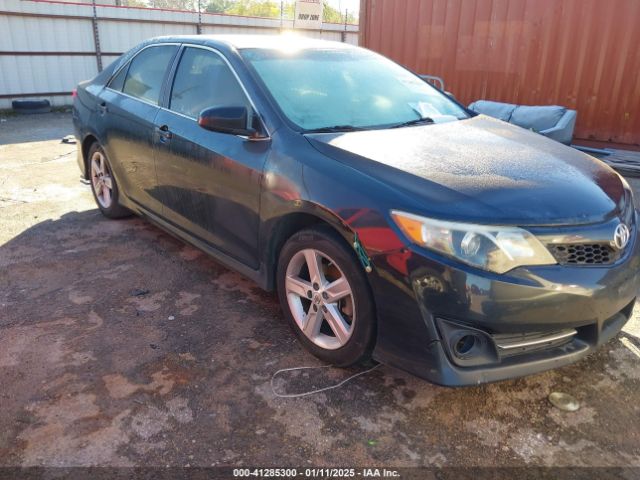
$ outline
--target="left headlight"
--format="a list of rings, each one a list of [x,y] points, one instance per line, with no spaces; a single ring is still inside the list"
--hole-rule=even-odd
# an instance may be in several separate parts
[[[463,262],[480,268],[498,273],[504,273],[519,266],[552,265],[557,263],[551,254],[537,238],[526,230],[516,227],[479,225],[444,221],[432,219],[394,210],[390,212],[394,221],[406,236],[416,244],[455,258]]]

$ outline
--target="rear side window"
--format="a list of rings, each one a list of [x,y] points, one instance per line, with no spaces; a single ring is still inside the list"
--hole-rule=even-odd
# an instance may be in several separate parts
[[[202,110],[211,107],[238,106],[245,106],[251,111],[250,104],[234,74],[224,60],[217,54],[208,50],[196,48],[186,48],[180,60],[171,92],[170,105],[171,110],[193,118],[197,117]]]
[[[142,51],[132,60],[127,72],[122,91],[129,95],[155,104],[159,103],[160,92],[167,68],[178,47],[174,45],[166,45],[162,46],[156,46],[147,48]]]
[[[128,69],[126,65],[125,67],[121,69],[117,75],[109,82],[108,87],[114,90],[121,91],[124,84],[124,82]]]

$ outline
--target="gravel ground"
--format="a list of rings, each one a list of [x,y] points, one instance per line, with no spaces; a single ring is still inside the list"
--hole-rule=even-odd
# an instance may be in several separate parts
[[[264,293],[249,281],[137,217],[114,222],[100,216],[87,185],[80,183],[74,147],[59,140],[71,132],[70,114],[53,114],[3,118],[0,128],[0,466],[146,465],[197,466],[225,465],[264,466],[640,466],[640,323],[638,309],[622,333],[594,355],[572,366],[518,380],[462,389],[440,388],[385,365],[335,390],[302,398],[286,399],[275,397],[269,381],[280,368],[320,365],[301,348],[281,316],[275,295]],[[335,383],[358,370],[321,369],[283,375],[274,382],[279,391],[298,392]],[[582,408],[569,414],[553,407],[546,398],[552,390],[574,394]],[[640,182],[632,181],[640,199]]]

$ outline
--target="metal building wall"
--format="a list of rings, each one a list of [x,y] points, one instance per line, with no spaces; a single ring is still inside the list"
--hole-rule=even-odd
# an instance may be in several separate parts
[[[0,109],[11,108],[11,99],[49,99],[53,105],[59,106],[71,103],[70,92],[79,81],[91,78],[97,74],[98,66],[92,19],[93,7],[89,4],[28,0],[0,0]],[[154,36],[176,34],[196,34],[198,30],[198,13],[191,12],[98,5],[96,11],[102,65],[106,66],[121,54],[143,40]],[[249,17],[203,14],[200,29],[203,34],[230,33],[253,34],[277,34],[281,29],[292,29],[292,21]],[[322,30],[296,30],[301,35],[358,44],[358,27],[354,25],[325,24]]]
[[[578,110],[576,138],[638,146],[640,139],[640,0],[361,0],[360,18],[361,44],[386,55],[417,72],[442,76],[446,83],[446,88],[467,104],[479,98],[522,104],[559,104]]]

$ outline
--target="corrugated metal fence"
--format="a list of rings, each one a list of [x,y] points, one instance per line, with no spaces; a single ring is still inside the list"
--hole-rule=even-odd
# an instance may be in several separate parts
[[[287,20],[208,14],[202,13],[200,23],[198,12],[192,12],[99,5],[94,9],[91,4],[69,3],[27,0],[1,0],[0,5],[0,108],[10,108],[12,99],[49,99],[53,105],[70,104],[70,92],[79,81],[95,77],[100,64],[106,66],[118,56],[146,38],[172,34],[213,34],[218,33],[271,34],[292,28],[292,20]],[[358,44],[358,27],[353,25],[323,24],[323,30],[297,30],[301,35]]]
[[[640,17],[640,0],[361,0],[360,21],[362,45],[383,53],[417,72],[441,76],[446,81],[446,88],[467,104],[479,98],[523,104],[559,104],[578,110],[576,138],[640,146],[640,29],[637,24]]]

